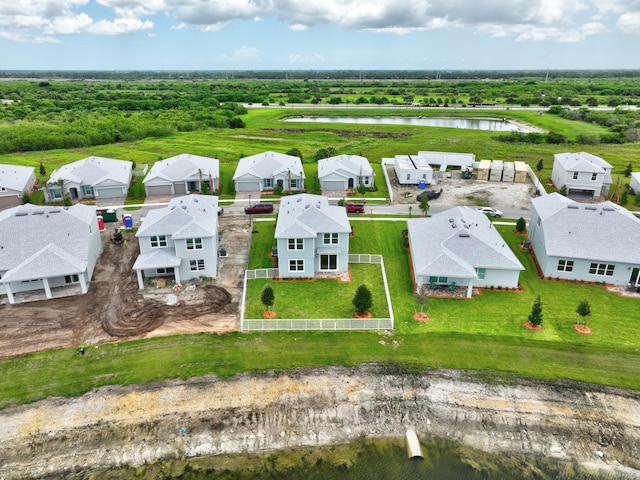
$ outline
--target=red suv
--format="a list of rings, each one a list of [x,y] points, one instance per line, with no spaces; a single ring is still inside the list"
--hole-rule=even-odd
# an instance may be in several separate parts
[[[245,214],[262,214],[271,213],[275,210],[272,203],[258,203],[244,208]]]

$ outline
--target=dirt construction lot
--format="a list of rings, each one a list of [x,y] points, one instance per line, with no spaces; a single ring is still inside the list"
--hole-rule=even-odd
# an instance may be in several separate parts
[[[247,264],[248,246],[251,234],[244,216],[221,216],[220,220],[221,238],[220,246],[226,248],[229,256],[219,259],[219,279],[200,282],[185,282],[183,291],[174,291],[173,287],[158,288],[151,286],[142,291],[138,289],[136,274],[132,267],[139,252],[137,240],[133,234],[126,234],[127,246],[110,244],[109,239],[110,227],[103,234],[103,251],[99,259],[87,294],[9,305],[5,302],[0,307],[0,356],[5,357],[35,351],[170,334],[204,332],[220,333],[239,329],[239,305],[241,300],[243,275]]]

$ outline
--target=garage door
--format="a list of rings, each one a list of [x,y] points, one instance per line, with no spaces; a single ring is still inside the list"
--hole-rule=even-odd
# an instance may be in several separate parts
[[[341,181],[326,181],[322,182],[322,190],[345,190],[345,182]]]
[[[146,193],[148,196],[159,195],[171,195],[171,185],[151,185],[145,187]]]
[[[236,191],[246,192],[247,191],[259,191],[260,189],[260,182],[258,181],[252,181],[248,182],[238,182],[236,187]]]
[[[108,188],[104,188],[96,189],[97,197],[102,199],[122,197],[127,196],[123,192],[122,187],[110,187]]]

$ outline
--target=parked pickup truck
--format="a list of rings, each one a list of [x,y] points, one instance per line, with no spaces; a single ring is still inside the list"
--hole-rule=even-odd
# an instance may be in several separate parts
[[[272,203],[257,203],[255,204],[244,208],[245,214],[262,214],[271,213],[275,210]]]
[[[347,213],[355,213],[357,214],[364,213],[365,205],[364,203],[360,203],[348,202],[344,205],[346,205]]]

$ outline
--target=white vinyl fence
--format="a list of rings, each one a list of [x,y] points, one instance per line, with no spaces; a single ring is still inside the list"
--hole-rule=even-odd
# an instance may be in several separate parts
[[[389,315],[389,318],[378,318],[360,319],[354,318],[312,319],[245,319],[247,280],[263,278],[277,278],[278,269],[266,269],[249,270],[245,272],[241,310],[241,331],[266,331],[289,330],[394,330],[394,318],[384,263],[382,255],[360,254],[349,254],[349,263],[364,263],[380,265],[382,274]]]

